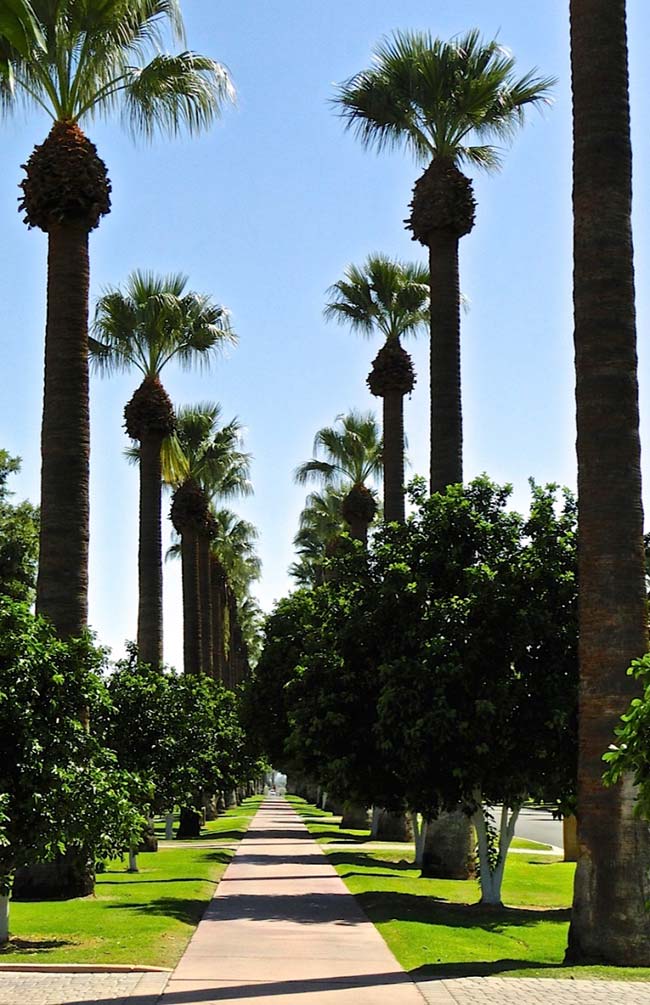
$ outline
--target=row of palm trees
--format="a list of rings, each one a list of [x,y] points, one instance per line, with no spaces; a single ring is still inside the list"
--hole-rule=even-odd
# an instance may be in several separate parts
[[[129,455],[138,463],[140,475],[137,646],[141,660],[158,667],[163,661],[163,597],[161,525],[163,484],[173,491],[170,517],[179,540],[170,555],[180,555],[182,564],[184,660],[185,672],[209,674],[234,685],[244,675],[248,659],[238,611],[239,599],[250,607],[249,587],[261,570],[254,552],[255,529],[222,506],[227,499],[250,494],[250,455],[243,451],[241,426],[237,419],[222,423],[220,406],[209,402],[175,410],[160,378],[172,361],[183,367],[208,368],[225,345],[236,342],[228,311],[209,297],[188,289],[186,276],[161,276],[135,271],[123,288],[108,289],[97,303],[89,346],[91,359],[98,372],[107,375],[136,369],[143,378],[124,410],[126,432],[135,444]]]
[[[42,441],[40,550],[36,610],[49,619],[62,637],[78,636],[87,625],[89,514],[89,402],[88,345],[89,293],[89,235],[111,209],[111,186],[105,165],[79,124],[119,112],[126,128],[135,136],[150,140],[156,135],[196,134],[208,128],[235,96],[227,68],[211,58],[186,50],[168,54],[161,51],[165,37],[182,46],[185,39],[179,0],[89,0],[88,4],[69,0],[14,0],[3,6],[0,19],[0,102],[6,110],[24,103],[45,112],[54,124],[43,144],[36,147],[26,164],[21,206],[27,226],[41,229],[48,235],[48,265]],[[151,621],[151,637],[156,633],[155,611],[142,611],[142,622]],[[148,451],[144,468],[156,463]],[[162,398],[161,423],[165,425],[165,404]]]

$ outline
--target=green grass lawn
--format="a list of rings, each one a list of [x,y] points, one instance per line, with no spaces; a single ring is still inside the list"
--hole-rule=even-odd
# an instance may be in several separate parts
[[[206,837],[236,840],[244,833],[261,800],[256,796],[210,823],[191,847],[175,847],[170,843],[157,852],[138,854],[139,873],[126,873],[126,861],[109,862],[106,872],[98,874],[94,896],[66,901],[11,903],[11,941],[0,953],[0,963],[110,963],[173,967],[180,957],[234,851],[201,846]]]
[[[340,831],[335,821],[299,800],[290,799],[316,839],[323,845],[342,840],[351,844],[349,849],[326,852],[329,858],[402,965],[416,978],[490,975],[650,981],[650,968],[623,968],[592,966],[562,967],[562,960],[566,946],[575,865],[553,856],[535,856],[536,843],[517,840],[518,847],[534,846],[529,853],[508,856],[502,892],[505,907],[496,909],[479,908],[480,889],[476,880],[465,881],[422,879],[413,864],[413,849],[376,851],[364,850],[362,842],[367,839],[367,832]]]

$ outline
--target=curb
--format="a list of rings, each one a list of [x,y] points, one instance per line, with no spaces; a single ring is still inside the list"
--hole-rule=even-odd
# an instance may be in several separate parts
[[[38,964],[0,963],[0,972],[33,972],[66,973],[153,973],[168,974],[173,973],[172,969],[139,965],[102,964]]]

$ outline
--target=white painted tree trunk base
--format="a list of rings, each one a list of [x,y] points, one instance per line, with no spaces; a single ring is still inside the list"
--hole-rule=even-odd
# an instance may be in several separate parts
[[[173,840],[173,833],[174,819],[173,814],[167,814],[165,820],[165,840]]]
[[[133,850],[129,850],[129,860],[128,873],[135,873],[140,872],[137,863],[137,853]]]

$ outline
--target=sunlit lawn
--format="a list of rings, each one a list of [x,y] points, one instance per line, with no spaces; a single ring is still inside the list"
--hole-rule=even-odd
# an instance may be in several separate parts
[[[405,844],[403,852],[390,845],[381,851],[364,850],[363,842],[368,840],[368,832],[340,831],[334,819],[295,799],[291,800],[313,834],[325,848],[332,842],[350,843],[350,849],[328,851],[330,860],[375,924],[400,962],[416,979],[425,978],[496,974],[514,976],[625,980],[650,980],[650,968],[568,967],[561,966],[566,946],[575,866],[550,855],[513,854],[508,857],[503,887],[504,908],[488,909],[477,906],[480,894],[477,880],[462,881],[422,879],[413,865],[413,848]],[[518,847],[536,844],[517,839]]]
[[[173,967],[180,957],[234,851],[207,847],[205,837],[226,838],[233,842],[243,834],[261,799],[254,798],[229,811],[204,829],[204,838],[195,840],[192,847],[176,847],[170,842],[157,852],[138,854],[139,873],[129,874],[123,861],[110,862],[106,872],[98,874],[95,895],[87,898],[65,901],[22,903],[12,901],[10,925],[12,937],[8,947],[0,952],[0,962],[110,963]]]

